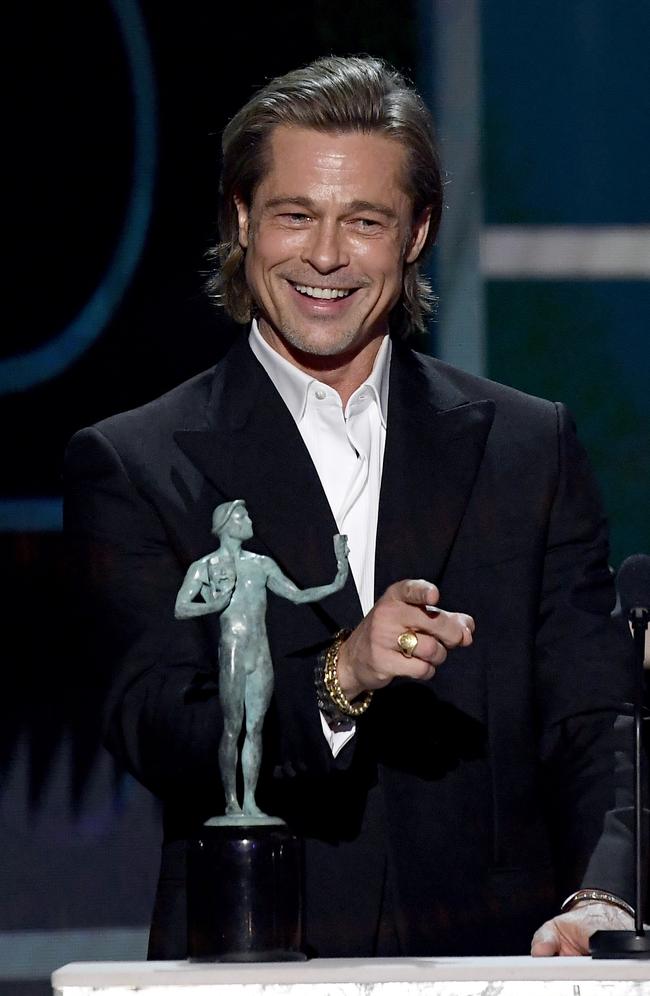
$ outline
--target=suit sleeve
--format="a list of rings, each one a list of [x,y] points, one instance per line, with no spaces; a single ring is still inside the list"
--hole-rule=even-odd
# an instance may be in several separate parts
[[[550,516],[541,592],[536,661],[537,698],[541,724],[541,754],[545,775],[546,807],[555,854],[559,893],[563,897],[580,888],[593,887],[608,890],[633,903],[632,809],[632,728],[629,714],[633,688],[632,645],[624,626],[611,619],[615,593],[608,563],[606,525],[588,462],[564,408],[558,405],[558,483]]]
[[[153,501],[135,485],[119,453],[109,439],[96,428],[79,431],[67,448],[65,469],[66,485],[64,517],[74,617],[82,628],[89,665],[96,669],[96,680],[104,686],[106,745],[119,762],[162,800],[186,801],[188,809],[218,811],[223,807],[217,756],[222,727],[216,668],[217,618],[175,620],[174,603],[188,564]],[[293,738],[300,730],[302,739],[291,747],[308,765],[325,772],[334,762],[322,732],[310,670],[305,670],[286,688],[282,668],[275,686],[284,708],[293,710]],[[284,744],[271,708],[268,725],[279,754],[265,753],[264,761],[282,777],[291,764],[283,763]]]
[[[76,605],[75,617],[81,621],[90,666],[95,667],[105,692],[105,741],[114,756],[149,789],[163,798],[173,795],[191,796],[198,790],[218,798],[217,746],[222,726],[216,695],[193,695],[197,674],[209,678],[209,651],[199,627],[174,619],[174,603],[184,572],[157,513],[133,485],[115,448],[97,429],[87,429],[73,437],[66,454],[66,489],[64,517],[71,580],[70,595]]]

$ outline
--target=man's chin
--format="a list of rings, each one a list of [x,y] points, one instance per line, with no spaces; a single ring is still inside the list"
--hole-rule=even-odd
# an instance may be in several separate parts
[[[290,351],[304,354],[310,357],[320,356],[324,358],[342,356],[350,352],[356,352],[363,345],[360,339],[360,330],[357,326],[341,331],[332,329],[328,330],[323,329],[313,333],[303,330],[298,330],[294,326],[284,325],[278,333]]]

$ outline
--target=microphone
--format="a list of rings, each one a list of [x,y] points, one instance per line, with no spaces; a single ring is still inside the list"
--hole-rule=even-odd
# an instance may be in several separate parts
[[[635,673],[634,720],[634,838],[635,920],[633,931],[598,931],[590,937],[590,951],[593,958],[631,958],[650,959],[650,933],[645,934],[643,922],[643,805],[642,758],[643,670],[645,633],[650,621],[650,555],[638,554],[626,558],[620,568],[616,579],[621,611],[630,624],[634,641]]]
[[[650,555],[644,554],[636,554],[627,558],[620,567],[617,577],[617,584],[622,612],[632,623],[645,621],[646,626],[650,615]]]

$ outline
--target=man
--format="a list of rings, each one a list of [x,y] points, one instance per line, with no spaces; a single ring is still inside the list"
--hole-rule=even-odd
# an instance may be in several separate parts
[[[267,621],[276,687],[267,719],[258,801],[268,811],[282,816],[305,837],[306,936],[310,951],[320,955],[526,953],[544,954],[584,952],[594,929],[631,924],[630,774],[618,712],[631,687],[623,637],[609,620],[613,601],[603,520],[585,459],[564,408],[476,378],[409,351],[399,335],[423,325],[430,302],[418,265],[440,222],[442,184],[428,113],[401,77],[374,59],[328,58],[272,82],[237,114],[224,133],[218,294],[234,318],[253,327],[217,367],[140,410],[115,417],[77,435],[69,448],[67,526],[96,567],[91,576],[106,633],[102,643],[114,667],[107,710],[107,744],[165,804],[165,839],[150,951],[155,957],[184,957],[184,839],[214,808],[218,741],[223,726],[214,683],[214,615],[192,624],[172,620],[175,593],[189,564],[208,550],[211,509],[218,503],[243,497],[256,524],[256,551],[271,556],[300,588],[316,585],[327,563],[334,531],[349,535],[351,574],[344,589],[320,605],[298,608],[270,599]]]
[[[344,587],[348,572],[345,537],[334,536],[334,546],[337,562],[337,575],[331,584],[300,590],[285,576],[271,558],[242,550],[242,543],[253,536],[252,522],[242,499],[217,505],[212,518],[213,533],[220,539],[219,549],[191,564],[176,599],[175,614],[178,619],[196,618],[211,613],[220,614],[219,665],[219,700],[223,721],[223,731],[219,747],[219,767],[225,798],[225,815],[230,819],[268,818],[255,803],[255,795],[262,754],[262,725],[271,697],[273,685],[273,665],[265,625],[267,589],[295,604],[304,604],[324,598]],[[243,803],[239,803],[236,785],[239,739],[245,715],[246,732],[242,749]]]

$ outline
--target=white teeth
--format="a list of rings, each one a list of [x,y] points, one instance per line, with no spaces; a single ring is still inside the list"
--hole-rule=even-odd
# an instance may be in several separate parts
[[[331,299],[342,298],[348,296],[352,292],[351,288],[346,290],[330,288],[321,288],[302,285],[294,285],[297,291],[308,296],[321,299]]]

